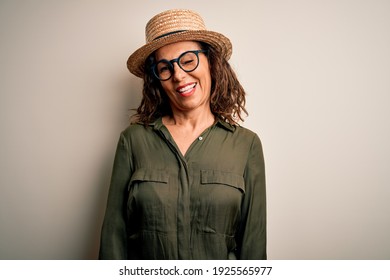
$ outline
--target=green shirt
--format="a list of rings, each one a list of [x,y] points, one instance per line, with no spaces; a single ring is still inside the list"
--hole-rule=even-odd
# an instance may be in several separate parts
[[[101,236],[100,259],[224,259],[232,258],[243,259],[266,259],[266,205],[265,176],[263,154],[260,139],[254,132],[239,126],[233,126],[223,121],[218,121],[212,126],[204,131],[191,145],[185,155],[182,155],[169,132],[160,119],[147,126],[139,124],[130,125],[120,136],[115,157],[106,211]]]

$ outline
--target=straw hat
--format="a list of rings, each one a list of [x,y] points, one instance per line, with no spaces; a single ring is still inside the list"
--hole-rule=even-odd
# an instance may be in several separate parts
[[[224,56],[227,60],[230,58],[232,51],[232,46],[230,40],[222,34],[207,30],[203,20],[200,15],[195,12],[190,10],[175,9],[173,10],[169,10],[156,15],[147,24],[145,30],[146,40],[146,44],[134,52],[129,58],[127,62],[127,66],[131,73],[142,78],[144,73],[144,64],[148,56],[161,47],[173,43],[187,40],[204,42],[212,46]]]

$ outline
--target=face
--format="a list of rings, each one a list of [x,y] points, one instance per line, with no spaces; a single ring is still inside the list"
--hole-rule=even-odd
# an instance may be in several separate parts
[[[208,60],[205,53],[198,53],[199,65],[193,72],[185,72],[175,61],[173,64],[173,72],[171,78],[165,81],[160,81],[163,88],[167,95],[168,95],[173,113],[202,112],[204,109],[210,111],[211,78]],[[201,47],[199,43],[192,41],[185,41],[167,45],[157,50],[155,54],[156,61],[159,61],[163,59],[170,61],[173,59],[177,58],[183,53],[187,51],[197,50],[201,50]]]

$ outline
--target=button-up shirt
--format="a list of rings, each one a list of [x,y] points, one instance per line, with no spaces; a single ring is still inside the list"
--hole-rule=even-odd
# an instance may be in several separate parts
[[[234,126],[220,120],[203,132],[192,144],[183,156],[161,118],[148,125],[133,124],[121,133],[115,157],[105,216],[102,229],[100,253],[100,259],[236,259],[266,259],[266,201],[264,160],[261,142],[257,134],[240,126]]]

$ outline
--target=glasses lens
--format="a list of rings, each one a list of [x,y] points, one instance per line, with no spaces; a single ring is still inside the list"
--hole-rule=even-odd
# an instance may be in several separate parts
[[[171,67],[168,61],[159,61],[155,67],[155,73],[161,81],[162,80],[166,80],[170,78],[171,76]]]
[[[188,72],[195,70],[199,64],[198,57],[195,53],[191,52],[186,52],[188,53],[185,53],[180,57],[179,62],[180,67],[185,71]]]
[[[193,71],[198,67],[199,63],[198,52],[201,52],[199,51],[188,51],[179,56],[179,58],[171,60],[172,61],[164,60],[166,59],[160,61],[155,65],[153,70],[155,75],[157,76],[157,78],[163,81],[170,79],[172,75],[174,70],[173,63],[177,62],[181,69],[185,71],[185,72],[189,72]]]

